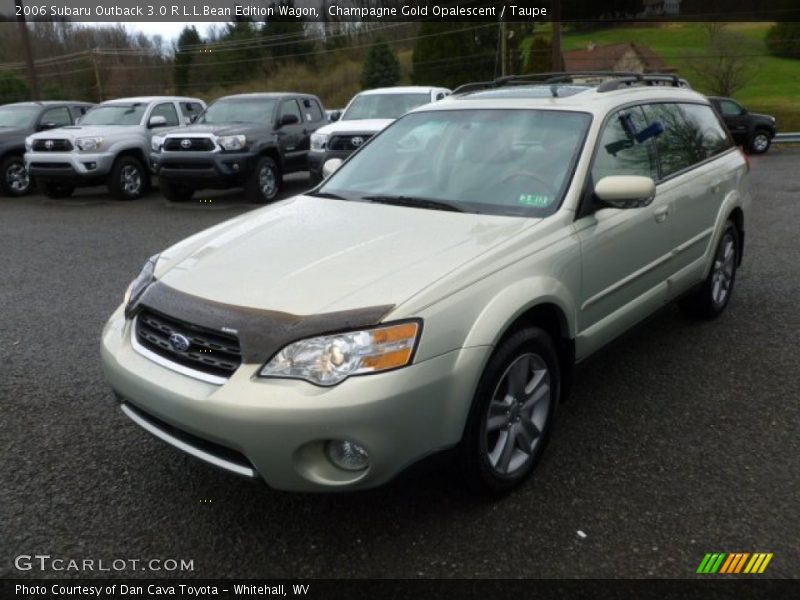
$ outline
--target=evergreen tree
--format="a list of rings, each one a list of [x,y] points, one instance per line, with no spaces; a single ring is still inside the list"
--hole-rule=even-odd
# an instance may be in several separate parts
[[[498,74],[498,27],[477,28],[467,23],[424,21],[420,27],[419,36],[414,47],[412,57],[413,70],[412,81],[417,84],[426,85],[438,85],[454,88],[464,83],[481,80],[491,80]]]
[[[800,59],[800,22],[785,21],[777,23],[770,28],[766,35],[765,42],[770,53],[780,57]]]
[[[24,101],[30,99],[29,89],[24,80],[9,72],[0,72],[0,104],[14,102]]]
[[[193,62],[202,40],[197,30],[194,26],[186,26],[182,31],[178,38],[175,49],[174,70],[174,81],[176,92],[180,94],[186,94],[190,86],[190,77]]]
[[[399,82],[401,74],[399,62],[393,51],[386,40],[378,37],[372,44],[369,49],[367,57],[362,70],[361,79],[361,85],[363,89],[394,86]]]
[[[270,41],[268,50],[271,57],[278,59],[289,57],[295,61],[307,63],[313,62],[312,57],[308,55],[313,49],[313,44],[305,35],[305,26],[301,19],[291,16],[281,16],[279,12],[281,7],[294,8],[294,0],[275,0],[272,4],[275,16],[265,20],[265,25],[261,31],[263,37],[275,39]]]

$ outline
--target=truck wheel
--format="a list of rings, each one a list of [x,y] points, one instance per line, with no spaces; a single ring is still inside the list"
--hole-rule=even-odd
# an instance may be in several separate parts
[[[274,160],[266,156],[261,156],[257,162],[253,172],[249,178],[245,186],[245,194],[249,201],[256,203],[268,203],[275,200],[280,190],[282,183],[282,178],[280,170]]]
[[[137,199],[141,197],[146,189],[147,183],[147,173],[139,160],[132,156],[123,156],[116,161],[111,171],[108,184],[110,190],[113,196],[118,200],[124,201]]]
[[[5,195],[13,197],[17,197],[27,195],[31,189],[31,181],[24,164],[22,156],[9,156],[0,163],[0,173],[2,177],[0,181],[0,186]]]
[[[771,144],[771,138],[768,132],[762,129],[763,130],[756,130],[751,139],[749,145],[749,150],[751,154],[762,154],[768,151]]]
[[[47,198],[54,199],[61,199],[70,197],[74,193],[75,187],[71,185],[49,182],[37,181],[37,186]]]
[[[162,194],[168,201],[175,202],[187,202],[191,200],[195,190],[186,186],[170,182],[163,179],[159,181],[159,186]]]

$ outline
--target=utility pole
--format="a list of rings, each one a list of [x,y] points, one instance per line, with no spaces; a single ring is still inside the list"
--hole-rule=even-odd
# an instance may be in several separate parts
[[[29,86],[31,95],[33,100],[41,100],[38,83],[28,31],[27,24],[24,14],[22,0],[15,0],[15,4],[19,15],[17,19],[21,37],[25,58]]]
[[[97,50],[93,49],[91,52],[91,58],[94,72],[96,88],[97,88],[97,94],[98,102],[103,102],[103,93],[99,69],[97,59]]]
[[[564,70],[561,48],[561,0],[552,0],[552,32],[551,45],[552,49],[551,62],[551,67],[553,72],[560,72]]]

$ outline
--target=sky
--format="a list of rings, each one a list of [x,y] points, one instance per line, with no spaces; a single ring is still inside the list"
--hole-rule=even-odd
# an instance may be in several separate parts
[[[128,22],[124,23],[125,27],[131,31],[140,31],[149,36],[157,35],[161,35],[165,41],[176,39],[184,27],[194,25],[198,30],[201,36],[204,36],[209,27],[220,23],[206,22],[197,22],[193,23],[177,22]]]

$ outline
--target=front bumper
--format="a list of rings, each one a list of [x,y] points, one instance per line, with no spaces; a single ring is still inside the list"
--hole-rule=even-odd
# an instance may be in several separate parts
[[[219,458],[227,458],[213,448],[231,450],[245,460],[232,462],[253,470],[272,488],[299,491],[321,491],[363,489],[383,484],[420,459],[459,443],[477,381],[489,349],[482,347],[456,350],[393,372],[351,378],[336,387],[323,388],[298,380],[258,379],[255,374],[262,365],[243,364],[224,385],[214,385],[183,375],[140,355],[131,344],[131,322],[125,320],[120,307],[104,328],[101,352],[106,376],[117,394],[142,415],[156,417],[150,422],[166,424],[162,430],[176,429],[179,434],[188,434],[188,443]],[[325,457],[324,442],[333,439],[352,440],[367,448],[371,464],[365,471],[349,472],[337,468]],[[199,458],[211,462],[192,449],[182,448]]]
[[[48,180],[67,181],[77,183],[87,183],[107,176],[111,171],[115,158],[114,154],[72,151],[70,152],[27,152],[24,156],[26,168],[29,174],[34,177]]]
[[[230,152],[213,152],[183,151],[182,152],[150,153],[152,171],[160,178],[185,184],[191,184],[195,187],[230,187],[243,184],[250,175],[255,165],[254,155],[248,153]]]
[[[348,158],[352,153],[351,151],[338,151],[326,150],[321,152],[315,151],[308,152],[308,160],[309,170],[311,174],[319,179],[322,179],[322,170],[325,162],[330,159],[337,158],[344,160]]]

